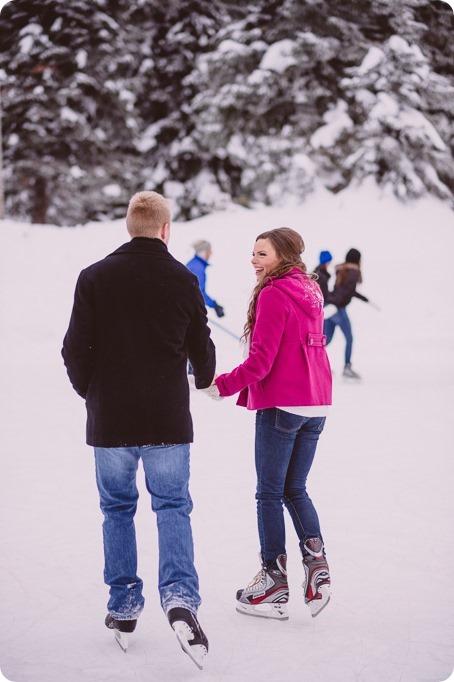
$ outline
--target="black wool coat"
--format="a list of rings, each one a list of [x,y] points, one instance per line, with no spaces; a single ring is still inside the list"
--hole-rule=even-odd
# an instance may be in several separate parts
[[[164,242],[160,239],[139,237],[133,239],[102,260],[84,269],[79,275],[69,327],[63,342],[62,354],[69,378],[76,392],[86,400],[87,416],[87,444],[100,447],[112,447],[187,443],[193,441],[193,427],[189,407],[189,388],[187,378],[187,357],[192,364],[197,388],[205,388],[211,384],[215,371],[215,349],[207,322],[206,309],[197,279],[187,268],[170,255]]]

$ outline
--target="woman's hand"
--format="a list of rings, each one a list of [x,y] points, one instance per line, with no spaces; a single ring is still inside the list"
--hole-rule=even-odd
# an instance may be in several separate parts
[[[218,388],[215,382],[211,386],[206,389],[202,389],[207,393],[208,396],[214,400],[218,401],[223,399],[223,396],[221,396]]]

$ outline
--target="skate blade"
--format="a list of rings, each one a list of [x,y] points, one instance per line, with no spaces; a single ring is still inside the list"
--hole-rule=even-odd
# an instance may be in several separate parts
[[[318,599],[311,600],[308,604],[311,612],[312,617],[315,617],[326,607],[330,600],[330,586],[327,584],[320,586],[318,593],[322,596]]]
[[[129,640],[128,639],[128,635],[114,628],[114,632],[115,638],[117,642],[123,651],[126,653],[128,649]]]
[[[265,603],[254,605],[246,604],[237,600],[236,607],[237,612],[246,615],[257,617],[280,620],[288,620],[289,617],[286,603]]]
[[[208,652],[204,645],[191,645],[189,641],[193,638],[193,634],[188,624],[183,621],[175,621],[172,625],[182,649],[191,659],[201,671],[203,668],[203,662]]]

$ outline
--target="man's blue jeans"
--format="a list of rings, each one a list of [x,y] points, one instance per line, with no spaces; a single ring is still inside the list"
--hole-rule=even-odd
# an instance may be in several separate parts
[[[310,537],[322,538],[318,516],[314,506],[306,491],[306,480],[312,465],[319,437],[325,423],[326,417],[314,417],[310,418],[292,414],[276,408],[257,410],[255,451],[257,478],[257,489],[256,493],[258,525],[262,559],[265,565],[272,565],[278,556],[286,553],[283,502],[289,512],[298,536],[300,548],[304,555],[304,542]]]
[[[346,343],[345,352],[345,363],[346,365],[351,363],[352,348],[353,340],[351,325],[346,308],[338,308],[336,313],[331,317],[325,320],[324,321],[323,333],[327,336],[326,341],[327,345],[330,343],[333,337],[336,326],[339,326],[345,338]]]
[[[96,479],[100,496],[100,506],[104,516],[103,531],[105,565],[104,574],[105,583],[110,586],[109,612],[114,617],[121,620],[136,619],[143,610],[142,581],[137,574],[137,553],[134,517],[137,508],[138,492],[136,485],[136,476],[139,460],[142,460],[152,507],[157,516],[159,548],[159,590],[162,608],[165,612],[174,607],[184,607],[196,614],[201,601],[199,594],[198,578],[194,565],[194,553],[190,514],[192,510],[192,502],[189,492],[189,444],[176,445],[109,448],[95,448]]]

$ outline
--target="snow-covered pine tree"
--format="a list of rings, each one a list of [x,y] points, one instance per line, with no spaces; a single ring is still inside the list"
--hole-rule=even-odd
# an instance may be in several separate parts
[[[303,198],[319,181],[336,193],[353,181],[372,175],[380,182],[390,183],[400,198],[420,196],[428,191],[448,200],[452,195],[452,153],[448,144],[452,127],[452,85],[448,78],[432,68],[430,60],[416,44],[409,44],[397,31],[427,47],[431,29],[416,19],[429,4],[424,0],[373,0],[342,3],[326,0],[322,3],[264,0],[253,5],[246,17],[221,29],[213,42],[213,49],[197,58],[194,70],[185,78],[194,90],[194,98],[185,106],[194,126],[186,143],[200,161],[194,176],[176,189],[177,200],[186,203],[185,214],[193,216],[223,205],[227,196],[246,203],[257,201],[275,203],[288,192]],[[381,78],[367,71],[376,54],[384,54]],[[398,108],[391,133],[391,112],[383,112],[383,104],[395,100]],[[447,29],[448,19],[443,14],[442,32]],[[372,110],[375,95],[382,105]],[[366,125],[368,104],[372,113]],[[437,22],[432,16],[431,27]]]
[[[140,179],[144,187],[164,192],[171,198],[175,199],[176,215],[190,217],[193,203],[199,201],[191,190],[193,179],[203,166],[203,154],[191,138],[193,122],[188,114],[188,104],[194,96],[194,88],[186,77],[192,72],[197,55],[205,52],[223,24],[228,22],[228,16],[222,2],[216,0],[208,4],[200,0],[191,0],[184,4],[175,0],[164,4],[158,0],[152,0],[139,6],[131,14],[130,24],[141,42],[144,58],[139,68],[140,86],[137,93],[136,112],[140,119],[140,134],[136,145],[141,155]]]
[[[349,75],[339,83],[343,93],[333,108],[324,114],[325,125],[319,128],[311,137],[312,156],[318,167],[325,169],[335,168],[339,169],[337,190],[346,187],[353,179],[358,182],[369,176],[374,176],[380,184],[386,185],[401,198],[417,198],[429,192],[445,199],[450,199],[454,181],[454,172],[449,144],[449,122],[452,118],[454,106],[454,87],[446,78],[432,71],[428,60],[417,45],[410,45],[401,37],[393,35],[381,47],[371,47],[359,66],[347,70]]]
[[[426,191],[451,201],[454,194],[452,152],[452,104],[453,14],[442,0],[255,0],[239,4],[233,0],[191,0],[187,2],[148,0],[16,0],[2,8],[0,24],[6,206],[8,215],[61,224],[72,224],[98,218],[123,216],[130,194],[142,188],[158,189],[174,199],[176,217],[192,218],[225,205],[230,201],[277,203],[287,192],[303,199],[319,182],[335,192],[372,175],[403,198],[422,196]]]
[[[128,56],[121,41],[121,32],[111,7],[102,0],[79,0],[69,3],[52,0],[16,0],[2,9],[0,26],[2,50],[0,66],[5,75],[2,91],[6,207],[9,214],[22,218],[30,217],[33,222],[48,222],[66,224],[104,216],[115,217],[117,203],[121,205],[121,216],[127,195],[128,165],[124,160],[137,155],[130,139],[135,133],[135,116],[131,114],[133,97],[128,87],[131,69]]]

